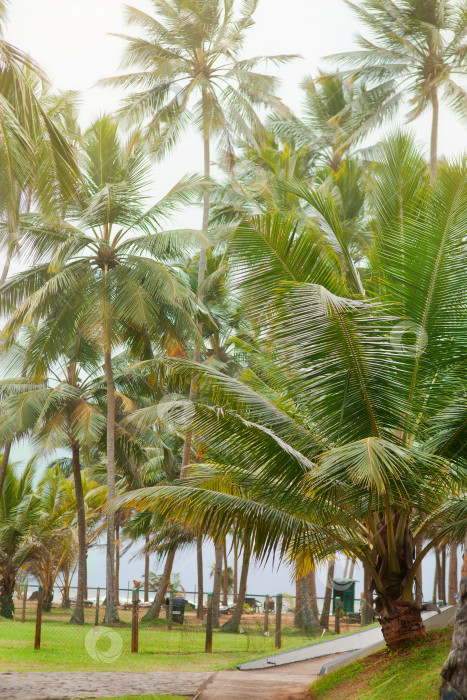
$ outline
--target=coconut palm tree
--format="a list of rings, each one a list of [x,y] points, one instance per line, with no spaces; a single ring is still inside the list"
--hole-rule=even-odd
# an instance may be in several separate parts
[[[35,494],[34,481],[37,472],[36,463],[32,459],[19,477],[13,465],[7,466],[3,491],[0,500],[0,616],[13,619],[14,609],[13,596],[16,582],[19,572],[34,554],[34,548],[31,543],[30,536],[33,528],[37,521],[39,510],[38,500]]]
[[[285,110],[275,93],[278,83],[277,78],[256,71],[260,66],[268,61],[276,65],[289,60],[290,56],[257,57],[239,60],[247,30],[254,25],[253,17],[259,0],[246,0],[239,16],[234,12],[234,0],[151,0],[156,14],[152,16],[133,7],[127,7],[127,22],[143,31],[144,37],[123,36],[127,43],[123,64],[125,68],[138,68],[136,72],[105,80],[104,84],[128,88],[135,90],[124,102],[121,112],[132,123],[145,122],[147,135],[152,139],[154,152],[160,157],[166,155],[190,125],[200,130],[204,146],[204,177],[207,182],[210,176],[212,138],[233,158],[235,136],[252,128],[260,132],[264,129],[255,107],[264,105],[280,110]],[[206,262],[206,249],[202,248],[199,261],[198,282],[198,295],[201,301]],[[210,212],[210,191],[204,191],[202,231],[208,230]],[[200,361],[199,350],[195,348],[195,360]],[[185,464],[190,451],[185,449]]]
[[[9,317],[2,336],[14,338],[16,330],[24,323],[53,313],[53,324],[48,327],[48,346],[43,348],[45,363],[56,357],[57,339],[78,327],[90,343],[97,344],[103,353],[107,392],[107,486],[109,499],[115,495],[115,399],[112,353],[117,346],[126,346],[138,351],[152,341],[166,346],[184,334],[195,334],[196,307],[188,288],[179,271],[178,261],[193,254],[199,244],[207,245],[207,238],[190,231],[156,233],[164,216],[179,205],[191,201],[191,196],[198,191],[199,178],[186,179],[177,184],[163,200],[147,209],[145,192],[151,166],[140,145],[136,134],[125,145],[121,142],[114,122],[103,116],[85,133],[83,141],[82,184],[75,204],[67,209],[68,219],[55,224],[37,215],[25,216],[20,222],[24,244],[30,251],[34,267],[7,280],[0,288],[0,307]],[[116,620],[118,616],[114,601],[114,519],[112,515],[108,520],[107,585],[106,621]]]
[[[467,93],[458,80],[467,72],[467,22],[464,4],[452,1],[438,0],[365,0],[357,5],[345,0],[363,24],[372,33],[372,39],[358,37],[359,50],[334,55],[328,57],[349,68],[355,78],[361,79],[382,93],[383,100],[375,116],[380,122],[383,115],[391,116],[404,101],[410,104],[409,120],[415,119],[431,105],[432,111],[430,170],[431,182],[435,180],[437,171],[439,104],[440,92],[454,111],[464,120],[467,103]]]
[[[324,238],[309,239],[309,230],[295,227],[293,238],[280,217],[247,220],[239,227],[230,244],[229,257],[232,274],[250,317],[262,330],[262,354],[254,374],[251,367],[241,381],[182,359],[169,361],[185,377],[197,376],[197,386],[210,394],[211,404],[197,404],[188,427],[206,450],[207,479],[200,465],[191,468],[187,483],[138,491],[116,501],[115,507],[132,504],[162,512],[171,519],[221,539],[231,527],[240,539],[245,532],[252,538],[253,554],[260,559],[276,551],[303,574],[340,550],[362,563],[371,576],[384,636],[389,648],[397,648],[424,635],[420,606],[414,602],[414,579],[426,553],[453,533],[439,530],[463,473],[429,441],[428,425],[436,425],[439,412],[457,406],[464,391],[460,369],[465,350],[465,289],[461,281],[466,260],[463,239],[466,222],[466,164],[444,166],[433,189],[429,185],[426,163],[410,138],[398,134],[379,148],[371,193],[372,224],[375,241],[364,277],[366,296],[351,290],[344,275],[331,274],[332,251]],[[321,209],[324,231],[338,224],[316,193],[304,194]],[[274,227],[278,234],[263,246],[264,231]],[[425,539],[422,551],[414,559],[414,546]],[[234,270],[241,270],[241,282]]]

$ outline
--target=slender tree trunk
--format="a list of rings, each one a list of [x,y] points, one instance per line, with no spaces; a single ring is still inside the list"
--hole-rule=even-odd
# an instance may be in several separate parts
[[[6,253],[5,263],[4,264],[0,278],[0,285],[4,283],[8,275],[11,263],[13,253],[12,248],[10,245],[8,245]]]
[[[198,586],[197,616],[197,618],[202,620],[204,616],[203,602],[204,596],[203,568],[203,540],[201,536],[198,536],[197,541],[197,564]]]
[[[415,600],[417,604],[422,605],[423,601],[423,572],[422,568],[423,562],[419,566],[415,579]],[[416,544],[415,550],[416,558],[420,555],[423,549],[423,540]]]
[[[439,571],[440,567],[439,556],[439,550],[435,547],[435,570],[434,574],[433,593],[433,604],[437,604],[439,597]]]
[[[1,497],[7,469],[8,466],[12,443],[9,442],[4,445],[3,450],[2,461],[0,467],[0,497]]]
[[[87,564],[88,554],[88,546],[86,541],[86,553],[85,557],[84,574],[84,597],[86,601],[88,597],[88,579],[87,572],[88,568]]]
[[[432,118],[431,138],[430,149],[430,180],[431,184],[434,184],[437,178],[437,170],[438,162],[437,158],[438,142],[439,107],[438,95],[436,86],[431,87]]]
[[[325,629],[328,629],[329,625],[329,618],[331,606],[332,595],[334,574],[335,568],[335,561],[333,560],[329,562],[327,573],[326,587],[325,591],[325,595],[323,603],[323,607],[320,619],[320,626]]]
[[[215,564],[213,584],[213,611],[212,615],[213,627],[219,627],[219,610],[221,594],[222,561],[223,555],[222,545],[218,546],[215,546]]]
[[[233,613],[229,620],[222,626],[222,631],[227,631],[238,632],[240,623],[244,608],[246,594],[248,573],[251,555],[251,542],[247,539],[244,544],[244,547],[239,589],[237,603]]]
[[[120,535],[119,514],[116,514],[115,537],[115,594],[116,604],[119,605],[119,588],[120,556],[120,545],[119,538],[120,540]]]
[[[233,545],[234,558],[233,579],[233,601],[235,605],[237,602],[238,580],[238,546],[236,538],[234,538]]]
[[[226,542],[224,539],[223,548],[223,560],[224,564],[223,585],[223,605],[228,605],[228,579],[229,577],[228,566],[227,549]]]
[[[458,588],[458,574],[457,551],[457,546],[456,542],[452,541],[450,545],[449,560],[448,590],[448,602],[451,606],[456,604],[455,594],[457,594]]]
[[[372,623],[374,614],[373,599],[373,593],[371,589],[371,576],[364,567],[364,594],[363,599],[364,601],[362,611],[362,625],[365,626]]]
[[[464,545],[463,561],[461,573],[460,592],[460,603],[457,612],[454,630],[451,652],[441,672],[442,682],[440,693],[441,700],[454,700],[467,698],[467,533]]]
[[[440,579],[440,599],[442,600],[442,604],[445,605],[447,600],[446,593],[446,545],[443,545],[441,548]]]
[[[107,500],[111,501],[115,496],[115,394],[110,345],[109,343],[104,352],[106,382],[107,386]],[[114,537],[115,531],[115,513],[107,513],[107,539],[106,562],[106,605],[104,619],[105,623],[119,622],[119,617],[116,603],[115,586],[115,574],[114,567],[115,545]]]
[[[168,553],[162,577],[152,605],[142,619],[145,621],[151,621],[158,618],[170,581],[171,574],[176,551],[176,547],[173,547]]]
[[[149,553],[147,550],[147,546],[149,543],[149,533],[146,533],[145,538],[146,549],[144,555],[145,561],[144,584],[144,602],[149,602],[149,586],[150,564]]]
[[[82,483],[80,463],[80,450],[78,444],[73,442],[72,445],[72,464],[76,498],[77,512],[78,548],[78,573],[76,603],[70,622],[77,624],[84,624],[84,607],[86,580],[86,559],[87,553],[86,530],[85,505]]]

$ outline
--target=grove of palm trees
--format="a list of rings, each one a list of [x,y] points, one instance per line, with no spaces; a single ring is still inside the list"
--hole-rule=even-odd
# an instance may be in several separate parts
[[[130,541],[137,545],[136,580],[144,567],[144,601],[151,600],[140,626],[159,625],[176,576],[175,561],[191,561],[197,577],[196,615],[201,627],[206,618],[202,593],[212,592],[212,622],[224,633],[239,634],[248,608],[248,575],[254,565],[269,573],[271,561],[286,569],[293,586],[296,628],[318,638],[328,628],[335,563],[341,556],[362,572],[362,625],[377,621],[389,651],[427,643],[424,612],[449,603],[457,606],[452,646],[431,697],[467,698],[467,164],[464,139],[448,155],[439,149],[443,115],[449,111],[463,128],[467,119],[467,4],[465,0],[342,0],[356,22],[353,50],[334,52],[310,66],[293,53],[251,56],[246,47],[265,0],[149,0],[148,5],[124,8],[125,33],[118,36],[122,64],[117,75],[99,74],[99,86],[120,100],[86,125],[79,110],[87,95],[57,89],[32,56],[8,41],[8,3],[0,0],[0,255],[0,628],[21,614],[15,593],[27,580],[41,586],[43,611],[51,611],[59,581],[71,630],[87,625],[88,550],[100,548],[103,625],[123,625],[119,592],[121,549]],[[185,176],[171,182],[169,165],[185,139],[197,140],[200,160],[184,159]],[[293,67],[302,105],[288,105],[279,76]],[[324,607],[317,611],[316,571],[328,570]],[[234,602],[228,619],[218,615],[230,592]],[[213,552],[212,579],[202,575],[209,552]],[[149,555],[157,559],[158,576],[149,572]],[[459,547],[464,547],[462,572],[456,568]]]

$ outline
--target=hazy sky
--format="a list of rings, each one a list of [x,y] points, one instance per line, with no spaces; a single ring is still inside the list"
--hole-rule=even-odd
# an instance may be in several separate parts
[[[123,9],[125,3],[120,0],[12,0],[6,32],[7,39],[32,55],[47,72],[56,88],[81,91],[83,127],[103,111],[112,111],[118,103],[118,95],[109,90],[98,89],[93,86],[101,78],[117,74],[123,43],[121,39],[109,36],[111,32],[124,32]],[[298,83],[307,74],[316,74],[318,66],[324,66],[323,56],[353,48],[352,38],[358,31],[357,22],[342,0],[260,0],[255,26],[249,33],[244,56],[280,53],[300,54],[303,58],[280,70],[283,83],[280,95],[291,108],[299,113],[301,97]],[[160,196],[187,172],[194,172],[200,169],[202,162],[201,143],[191,135],[184,141],[173,155],[155,169],[154,193]],[[465,129],[442,107],[440,120],[439,153],[450,155],[466,150]],[[273,593],[291,590],[288,571],[283,569],[275,575],[252,571],[249,580],[249,590],[254,593]],[[192,557],[177,558],[175,570],[181,572],[183,584],[191,589],[195,580],[195,552]],[[430,114],[426,114],[416,122],[415,128],[420,139],[426,144],[429,138]],[[102,559],[93,557],[97,571],[90,570],[89,582],[92,586],[103,582]],[[126,585],[126,579],[140,575],[142,565],[125,563],[122,569],[122,583]],[[138,8],[148,10],[151,6],[149,0],[133,0]],[[425,596],[431,595],[428,590],[432,584],[431,575],[425,578]],[[318,577],[318,588],[323,591],[322,577]],[[212,563],[207,555],[206,566]]]

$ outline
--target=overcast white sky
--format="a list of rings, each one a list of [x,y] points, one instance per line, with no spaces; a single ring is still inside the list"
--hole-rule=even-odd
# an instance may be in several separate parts
[[[118,96],[110,90],[95,89],[94,85],[99,79],[118,73],[123,41],[108,34],[112,32],[124,33],[123,10],[125,3],[120,0],[12,0],[6,32],[7,39],[32,55],[46,71],[57,89],[80,90],[82,98],[82,125],[86,125],[103,111],[112,111],[118,103]],[[300,54],[303,58],[279,71],[283,81],[281,96],[294,111],[299,112],[301,97],[298,83],[307,74],[316,74],[318,66],[323,66],[322,56],[351,49],[359,26],[343,0],[260,0],[256,18],[258,24],[249,32],[245,56],[281,53]],[[187,137],[174,154],[155,169],[157,181],[154,192],[159,197],[187,172],[194,172],[200,169],[202,162],[201,143],[192,135]],[[454,155],[466,150],[466,131],[444,107],[440,114],[439,154]],[[292,591],[288,571],[283,569],[272,577],[268,566],[268,574],[252,571],[249,577],[249,591],[253,593],[274,593]],[[191,590],[194,585],[195,569],[194,557],[177,558],[175,570],[182,573],[182,583]],[[415,129],[421,141],[428,143],[431,114],[426,114],[416,122]],[[122,583],[141,574],[141,565],[125,562],[122,568]],[[97,571],[90,571],[90,585],[103,584],[104,574],[97,559],[92,558]],[[132,0],[139,9],[150,10],[149,0]],[[431,572],[425,579],[425,597],[430,596]],[[324,588],[322,576],[318,576],[319,594]],[[427,570],[433,570],[430,561]],[[206,589],[209,580],[206,574]],[[206,565],[211,562],[208,555]],[[355,575],[362,580],[361,574]]]

